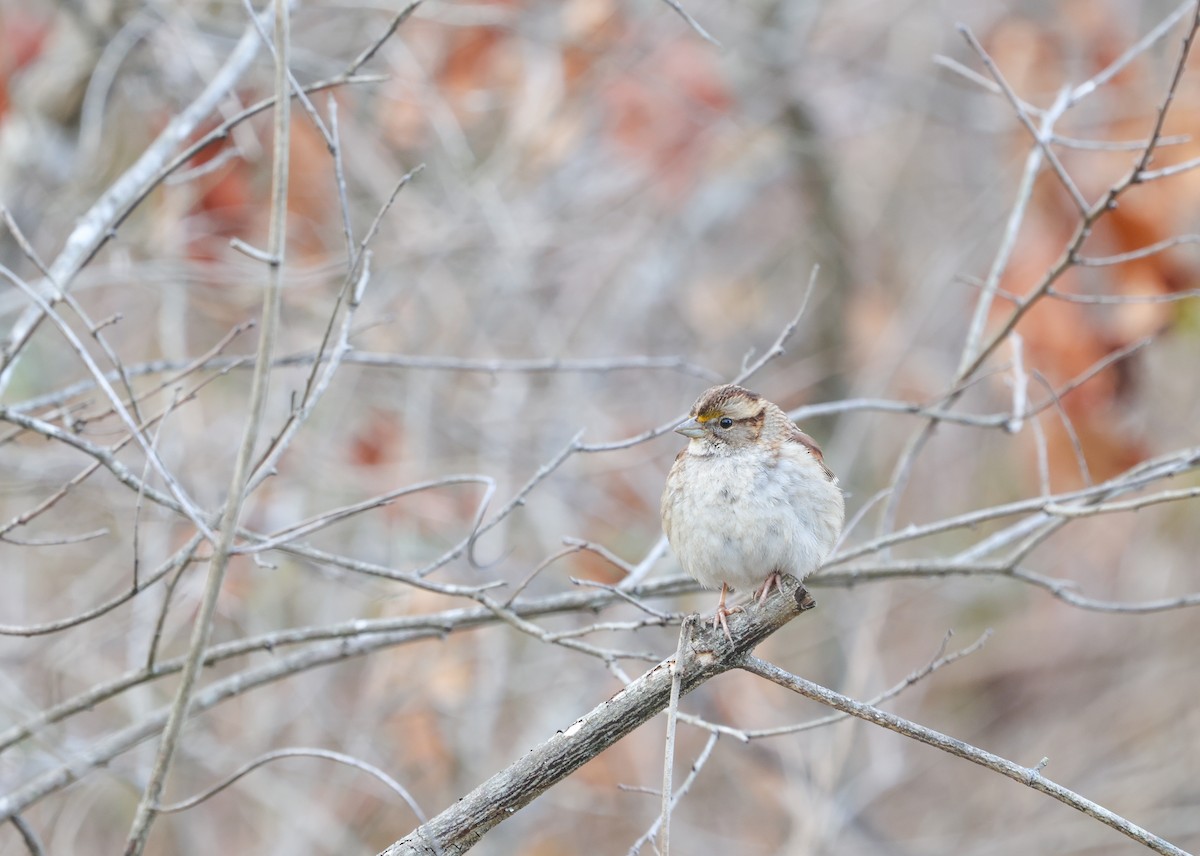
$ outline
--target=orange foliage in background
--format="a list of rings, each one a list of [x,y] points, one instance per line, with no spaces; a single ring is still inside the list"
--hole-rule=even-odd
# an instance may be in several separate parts
[[[1028,366],[1059,388],[1106,357],[1170,326],[1181,304],[1136,302],[1095,305],[1048,297],[1040,301],[1016,327],[1028,351]],[[1194,171],[1132,187],[1102,219],[1083,245],[1083,258],[1094,259],[1134,252],[1195,230],[1200,174]],[[1062,410],[1073,425],[1093,479],[1107,479],[1143,459],[1148,451],[1143,439],[1122,415],[1131,397],[1137,394],[1138,375],[1124,361],[1102,372],[1061,400]],[[1000,286],[1007,293],[1026,296],[1058,260],[1074,230],[1079,213],[1055,172],[1043,165],[1017,249]],[[1191,252],[1169,249],[1115,265],[1072,267],[1055,283],[1054,290],[1066,294],[1133,298],[1165,296],[1197,285],[1197,267]],[[1080,71],[1063,53],[1063,41],[1025,18],[1003,18],[990,32],[986,47],[1018,93],[1048,93],[1045,104]],[[1136,141],[1148,139],[1154,118],[1145,107],[1161,100],[1166,81],[1151,78],[1144,58],[1133,61],[1104,87],[1105,109],[1080,128],[1064,131],[1091,140]],[[1099,73],[1127,47],[1126,36],[1110,15],[1099,14],[1095,4],[1067,3],[1059,11],[1058,28],[1084,36],[1071,44],[1085,46],[1084,76]],[[1140,151],[1086,151],[1058,148],[1061,160],[1089,204],[1097,201],[1134,166]],[[1150,170],[1200,157],[1200,106],[1196,86],[1188,81],[1177,95],[1163,133],[1168,139],[1158,148]],[[1082,484],[1074,442],[1053,411],[1045,423],[1054,486],[1061,488]],[[1027,152],[1030,136],[1022,128],[1013,134],[1014,154]],[[994,320],[1005,318],[1011,306],[999,300],[991,311]],[[1035,385],[1030,390],[1036,400],[1047,393]]]
[[[556,155],[552,160],[536,159],[545,168],[570,152],[563,145],[580,143],[576,116],[585,109],[596,124],[597,137],[615,156],[643,175],[665,203],[680,205],[699,182],[717,136],[710,130],[730,115],[735,99],[722,67],[720,54],[687,30],[644,51],[637,31],[622,8],[612,3],[570,2],[555,13],[564,39],[553,47],[555,68],[561,70],[561,89],[529,96],[533,101],[544,94],[556,100],[550,107],[560,107],[559,115],[539,114],[545,121],[532,128],[521,124],[521,110],[545,110],[546,104],[530,106],[521,98],[531,70],[519,35],[501,24],[452,27],[419,24],[427,41],[421,47],[436,56],[432,88],[467,137],[484,154],[506,136],[498,128],[535,153]],[[396,98],[381,122],[398,145],[412,146],[429,137],[427,101],[413,85],[396,82]],[[515,10],[515,3],[499,0],[482,5],[483,10],[502,17]],[[613,52],[629,51],[638,59],[613,67],[604,64]]]
[[[266,241],[268,222],[261,214],[269,206],[270,182],[260,148],[251,156],[237,144],[243,129],[237,129],[232,137],[207,145],[183,168],[195,171],[193,179],[172,189],[186,195],[186,237],[189,257],[197,261],[214,261],[228,257],[230,240],[235,237],[261,247]],[[289,223],[288,250],[299,263],[318,261],[337,248],[334,238],[338,232],[338,204],[335,184],[330,176],[331,156],[322,136],[308,116],[298,110],[292,114],[290,137],[288,204]],[[264,144],[270,145],[269,118],[258,123],[264,130]],[[246,104],[262,98],[262,93],[243,92]],[[198,141],[217,126],[213,123],[194,136]]]
[[[1119,615],[1082,611],[1054,597],[1065,591],[1125,603],[1195,592],[1195,498],[1124,514],[1071,518],[1018,568],[1054,579],[1046,588],[957,562],[1021,517],[996,510],[1040,503],[1034,421],[1016,436],[970,423],[1012,408],[1009,342],[1001,345],[960,400],[962,423],[928,421],[918,410],[952,384],[978,291],[962,282],[988,270],[1031,143],[1006,100],[930,61],[937,54],[983,70],[953,26],[961,12],[1020,96],[1041,107],[1118,56],[1160,20],[1150,3],[1098,0],[875,4],[798,0],[755,4],[683,2],[724,45],[716,49],[659,0],[424,2],[336,97],[349,218],[360,240],[400,177],[425,164],[380,220],[359,305],[336,301],[348,272],[332,155],[308,115],[293,102],[283,312],[260,449],[277,439],[309,387],[309,356],[323,340],[352,349],[273,471],[246,501],[245,527],[300,538],[325,556],[277,550],[235,557],[220,598],[213,643],[385,617],[416,640],[261,686],[189,721],[169,790],[181,798],[278,745],[323,746],[363,757],[400,781],[432,815],[676,650],[675,615],[712,608],[712,595],[670,595],[648,605],[528,616],[555,639],[622,652],[606,662],[485,615],[464,630],[435,615],[482,610],[481,597],[553,598],[619,582],[659,544],[662,481],[683,440],[670,432],[626,444],[682,414],[702,389],[762,356],[806,299],[795,333],[749,385],[787,407],[847,399],[806,424],[847,492],[849,551],[890,529],[898,543],[855,559],[905,573],[816,591],[821,606],[762,645],[761,656],[858,698],[871,698],[927,661],[951,628],[964,645],[994,627],[988,647],[887,700],[897,712],[1026,764],[1051,752],[1050,775],[1158,830],[1195,837],[1196,790],[1194,612]],[[221,506],[249,398],[249,359],[175,372],[261,312],[264,264],[229,247],[233,238],[264,248],[270,216],[272,114],[266,110],[202,152],[149,196],[73,283],[73,294],[129,368],[140,411],[166,464],[205,512]],[[672,833],[679,853],[1119,853],[1116,834],[968,765],[860,723],[763,740],[720,740],[677,812]],[[48,260],[78,220],[211,77],[246,20],[242,5],[0,1],[0,127],[24,121],[21,159],[0,145],[0,194]],[[0,623],[50,622],[122,596],[192,534],[185,519],[102,469],[53,497],[89,460],[78,448],[10,425],[0,449],[0,522],[52,497],[47,512],[0,542],[0,567],[11,568]],[[1149,457],[1191,448],[1200,414],[1191,303],[1089,305],[1045,297],[1017,327],[1033,403],[1115,354],[1156,333],[1153,344],[1101,372],[1061,400],[1096,482]],[[161,818],[155,852],[275,853],[289,839],[322,852],[378,852],[413,819],[381,782],[313,760],[257,770],[197,809]],[[0,637],[0,705],[14,722],[145,662],[147,640],[161,631],[160,663],[186,649],[204,575],[198,559],[97,619],[56,634]],[[659,813],[664,723],[653,721],[493,830],[479,852],[533,854],[624,853]],[[53,852],[118,851],[152,751],[148,741],[28,813]],[[1182,24],[1061,121],[1058,133],[1089,142],[1145,139],[1178,47]],[[1200,170],[1133,188],[1098,223],[1082,254],[1099,259],[1197,231]],[[25,782],[170,702],[176,681],[168,676],[38,733],[4,758],[4,781]],[[397,6],[300,3],[293,16],[293,71],[302,83],[334,75],[385,29]],[[1000,289],[1028,295],[1061,255],[1080,216],[1054,174],[1043,166]],[[1197,286],[1196,246],[1181,246],[1118,265],[1073,267],[1054,287],[1072,295],[1164,296]],[[689,694],[684,709],[736,729],[772,728],[825,713],[742,673]],[[52,324],[41,324],[8,388],[3,408],[85,382],[89,373]],[[1200,156],[1200,67],[1189,69],[1174,105],[1153,169]],[[125,432],[95,389],[32,411],[90,443],[111,444]],[[1055,147],[1086,199],[1096,200],[1131,167],[1137,152]],[[1053,490],[1082,483],[1074,442],[1053,405],[1041,414]],[[272,92],[272,62],[265,48],[198,137]],[[205,668],[204,683],[292,655],[291,642]],[[21,66],[58,84],[56,105],[26,97]],[[908,529],[991,509],[995,517],[908,540]],[[680,730],[677,786],[709,735]],[[258,326],[222,345],[221,358],[253,356]],[[89,58],[70,74],[59,27],[80,38]],[[132,445],[118,453],[128,471],[163,490]],[[0,293],[0,325],[29,309],[12,288]],[[31,282],[39,273],[0,228],[5,254]],[[111,365],[81,318],[63,310],[99,363]],[[909,577],[912,568],[953,558],[955,574]],[[588,370],[531,370],[529,361],[589,361]],[[644,565],[651,579],[681,570],[669,553]],[[999,295],[988,323],[997,331],[1013,305]],[[574,436],[605,451],[562,453]],[[107,10],[94,27],[77,26],[93,5]],[[11,825],[0,829],[0,848],[21,846]],[[457,473],[454,484],[394,494]],[[463,551],[480,513],[487,529]],[[327,121],[329,92],[311,98]]]
[[[13,75],[32,62],[41,54],[44,43],[51,30],[49,19],[44,15],[32,13],[26,8],[0,10],[0,123],[8,110],[10,102],[10,80]]]

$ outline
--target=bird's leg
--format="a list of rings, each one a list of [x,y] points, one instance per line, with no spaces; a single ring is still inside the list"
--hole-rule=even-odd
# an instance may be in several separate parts
[[[733,642],[732,636],[727,623],[727,616],[734,613],[742,611],[742,606],[726,607],[726,598],[728,590],[727,584],[723,581],[719,601],[714,615],[713,624],[714,631],[719,626],[724,630],[725,634],[731,643]]]
[[[772,586],[776,588],[782,593],[783,589],[782,584],[782,575],[777,569],[769,575],[764,582],[761,591],[756,589],[753,595],[758,597],[758,604],[760,608],[763,605],[771,592]]]

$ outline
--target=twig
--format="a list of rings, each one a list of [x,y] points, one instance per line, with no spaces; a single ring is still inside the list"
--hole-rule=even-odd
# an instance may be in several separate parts
[[[348,194],[340,136],[337,99],[327,93],[326,106],[330,119],[330,134],[334,166],[334,178],[341,212],[343,236],[346,244],[347,259],[354,260],[354,239]]]
[[[106,190],[79,221],[65,242],[64,249],[50,266],[46,283],[57,283],[57,288],[68,289],[77,273],[109,238],[115,225],[157,182],[157,174],[181,142],[187,139],[226,95],[250,66],[258,50],[258,38],[253,25],[248,25],[228,59],[212,77],[202,93],[185,108],[174,116],[163,130],[128,170]],[[22,314],[13,325],[0,352],[0,396],[6,390],[11,380],[16,358],[46,315],[39,307],[34,307]]]
[[[723,47],[720,42],[705,30],[682,6],[677,0],[663,0],[666,4],[680,16],[694,31],[704,39],[719,48]]]
[[[1200,27],[1200,2],[1184,3],[1177,12],[1191,5],[1193,9],[1192,21],[1185,33],[1180,53],[1164,98],[1158,108],[1155,122],[1149,136],[1149,141],[1128,179],[1131,184],[1146,180],[1143,174],[1149,167],[1163,130],[1167,116],[1182,78],[1197,31]]]
[[[501,523],[517,508],[523,505],[528,494],[538,485],[552,474],[574,453],[581,450],[580,438],[582,431],[574,436],[556,455],[540,467],[533,475],[490,520],[482,523],[483,508],[481,508],[467,550],[469,559],[475,566],[480,566],[474,554],[475,544],[480,537]]]
[[[1200,166],[1200,158],[1194,158],[1182,162],[1155,170],[1149,170],[1143,169],[1137,175],[1137,180],[1140,184],[1161,179],[1192,170]]]
[[[1147,145],[1147,140],[1087,140],[1064,136],[1056,133],[1051,136],[1050,142],[1061,147],[1087,151],[1110,151],[1114,152],[1135,151],[1140,151]],[[1159,147],[1181,145],[1191,142],[1192,138],[1185,134],[1162,136],[1159,141]]]
[[[1132,491],[1158,480],[1191,470],[1200,465],[1200,446],[1176,452],[1139,464],[1108,480],[1093,486],[1046,497],[1033,497],[970,512],[920,526],[910,526],[900,531],[886,533],[830,558],[826,563],[827,568],[868,554],[879,552],[892,545],[959,528],[973,526],[986,521],[1021,514],[1040,511],[1049,505],[1077,504],[1083,506],[1102,501],[1116,493]]]
[[[1029,409],[1028,388],[1028,374],[1024,368],[1023,353],[1023,338],[1014,331],[1009,343],[1012,354],[1012,418],[1005,424],[1005,429],[1011,433],[1015,434],[1021,431],[1024,419],[1023,414]],[[1049,390],[1053,396],[1053,389]],[[1055,398],[1056,404],[1059,399]]]
[[[818,265],[813,265],[808,281],[803,294],[800,306],[795,314],[784,327],[770,348],[757,360],[738,374],[732,382],[739,385],[754,375],[768,363],[777,357],[785,354],[785,346],[797,329],[806,311],[810,299],[814,291],[820,269]]]
[[[668,544],[665,534],[660,534],[657,540],[638,564],[631,570],[626,578],[619,583],[618,588],[624,590],[628,590],[643,583],[657,562],[667,552]]]
[[[1076,104],[1108,83],[1135,59],[1164,37],[1195,4],[1195,0],[1184,0],[1180,5],[1149,32],[1093,77],[1073,89],[1070,96],[1071,105]]]
[[[1013,577],[1049,591],[1053,596],[1073,606],[1090,611],[1118,614],[1144,614],[1168,611],[1200,605],[1200,593],[1140,602],[1120,602],[1100,600],[1083,596],[1072,591],[1073,584],[1049,578],[1024,569],[1015,569],[1011,572]]]
[[[984,767],[1049,796],[1109,826],[1150,849],[1168,856],[1189,856],[1184,851],[1102,806],[1083,797],[1043,777],[1039,768],[1025,767],[961,741],[850,698],[787,672],[766,661],[747,655],[740,664],[741,668],[808,698],[855,717],[865,720]]]
[[[367,511],[385,506],[402,497],[438,488],[468,484],[482,484],[489,487],[494,486],[494,480],[485,475],[466,474],[454,475],[406,486],[366,500],[327,511],[286,527],[269,535],[256,537],[249,544],[232,547],[233,554],[253,554],[278,548],[283,545],[336,523]]]
[[[671,682],[669,700],[667,708],[667,723],[664,744],[663,782],[661,789],[661,805],[659,851],[662,856],[670,856],[670,821],[674,793],[673,776],[675,745],[684,657],[691,653],[688,641],[698,627],[697,615],[690,615],[681,624],[678,643],[674,659],[666,662],[671,674]]]
[[[1085,485],[1092,485],[1093,481],[1080,438],[1069,415],[1064,408],[1060,399],[1055,393],[1052,385],[1046,377],[1036,370],[1033,376],[1048,393],[1070,442],[1082,480]]]
[[[1200,288],[1162,294],[1124,295],[1087,295],[1062,292],[1050,287],[1046,293],[1047,297],[1070,303],[1098,305],[1127,305],[1171,303],[1200,298]]]
[[[176,568],[182,567],[189,560],[191,553],[185,546],[142,580],[140,588],[123,588],[120,593],[106,601],[81,613],[64,618],[42,623],[23,625],[0,625],[0,635],[29,637],[52,634],[81,625],[109,612],[127,602]],[[198,532],[188,544],[198,544],[201,537]],[[190,548],[194,551],[195,545]]]
[[[204,664],[208,666],[255,652],[273,652],[289,646],[332,640],[355,643],[371,636],[387,636],[391,645],[495,624],[500,620],[494,611],[480,605],[419,615],[376,619],[357,619],[325,626],[288,629],[213,645],[206,651]],[[134,686],[177,673],[184,667],[185,655],[129,672],[61,702],[22,722],[0,732],[0,752],[38,733],[48,726],[90,709]],[[532,600],[519,601],[511,606],[513,613],[526,618],[601,610],[624,598],[611,591],[562,593]],[[686,576],[678,575],[650,583],[634,592],[640,597],[665,597],[698,590],[698,585]]]
[[[625,687],[619,694],[597,706],[574,723],[529,752],[400,841],[383,851],[383,856],[411,856],[428,853],[427,842],[435,842],[450,856],[461,854],[498,823],[502,822],[560,780],[668,706],[674,677],[668,659]],[[799,614],[796,582],[787,578],[783,596],[769,598],[763,608],[734,615],[730,625],[736,645],[717,631],[699,633],[688,639],[689,655],[683,657],[679,677],[681,696],[728,669],[739,651],[749,651],[769,634]]]
[[[713,730],[701,751],[697,756],[690,769],[688,775],[671,798],[670,807],[672,811],[690,790],[710,757],[720,736],[720,731]],[[631,845],[628,856],[637,856],[646,843],[651,843],[663,821],[663,815],[660,814],[641,837]],[[660,852],[665,855],[666,851],[660,848]],[[635,790],[627,787],[623,790]]]
[[[267,251],[275,261],[269,266],[262,311],[263,320],[246,422],[231,476],[226,501],[198,615],[194,620],[187,658],[149,779],[145,786],[127,839],[126,856],[141,856],[152,825],[168,771],[181,734],[212,627],[212,622],[251,475],[251,460],[266,410],[271,358],[279,322],[286,237],[291,98],[287,97],[289,78],[289,0],[276,0],[274,27],[276,104],[270,224]]]
[[[0,535],[0,540],[16,546],[34,547],[67,545],[81,543],[103,537],[110,534],[110,530],[106,527],[88,532],[30,539],[16,538],[12,536]]]
[[[400,191],[421,168],[409,173],[398,182],[388,200],[380,210],[357,252],[350,255],[347,272],[326,326],[299,404],[294,407],[286,422],[256,463],[249,484],[249,490],[254,491],[274,470],[275,465],[325,394],[349,349],[349,340],[354,316],[362,300],[362,296],[370,277],[370,256],[366,248],[382,218],[391,207]],[[342,321],[337,330],[336,342],[331,345],[339,313]]]
[[[156,667],[159,648],[161,643],[173,595],[201,543],[201,539],[194,535],[177,553],[174,560],[177,566],[173,575],[165,584],[161,603],[147,650],[146,661],[146,670],[153,671]]]
[[[1034,436],[1039,488],[1040,495],[1047,498],[1052,492],[1049,463],[1049,455],[1045,431],[1041,422],[1041,416],[1036,416],[1030,422]]]
[[[936,671],[976,652],[984,646],[993,633],[989,628],[975,642],[964,648],[946,655],[945,649],[953,632],[947,632],[934,656],[925,666],[912,672],[898,683],[869,700],[866,704],[876,706],[891,700]],[[840,712],[803,723],[775,728],[746,731],[741,734],[746,741],[757,739],[788,735],[827,726],[848,718],[851,714]]]
[[[744,366],[732,382],[739,384],[745,382],[772,360],[785,353],[784,347],[796,330],[805,312],[819,273],[819,266],[814,264],[799,309],[782,330],[770,348],[754,362]],[[577,451],[588,453],[595,453],[611,451],[632,447],[656,438],[672,431],[677,427],[682,417],[677,416],[670,421],[626,439],[604,443],[578,444]]]
[[[661,656],[650,652],[624,651],[600,647],[583,642],[575,638],[575,634],[550,632],[536,624],[521,617],[509,607],[493,599],[483,592],[479,592],[472,597],[490,610],[503,622],[539,641],[559,646],[600,659],[607,667],[622,659],[628,659],[655,662]]]
[[[304,757],[335,761],[367,773],[384,784],[402,799],[419,821],[426,822],[426,816],[408,790],[381,769],[367,762],[344,753],[315,748],[296,747],[269,751],[244,765],[224,779],[197,795],[175,803],[157,806],[156,810],[161,813],[172,813],[186,810],[200,804],[233,784],[252,771],[270,762],[284,758]]]
[[[21,816],[18,814],[12,816],[11,821],[16,829],[31,856],[44,856],[45,851],[38,835],[31,825]]]
[[[709,382],[719,382],[722,376],[704,367],[675,356],[658,357],[644,356],[629,357],[496,359],[377,353],[351,349],[342,356],[342,363],[378,368],[471,373],[488,375],[515,373],[604,373],[622,371],[672,371],[696,377]],[[50,393],[10,405],[10,409],[19,412],[29,412],[60,404],[96,387],[95,380],[84,380]],[[130,378],[175,371],[193,365],[195,361],[173,360],[157,360],[126,366],[126,372]],[[252,355],[207,358],[201,367],[212,369],[252,368]],[[272,367],[305,366],[330,357],[310,352],[273,358]],[[104,376],[111,381],[118,379],[117,373],[111,372]]]
[[[1110,187],[1103,197],[1085,211],[1060,256],[1043,275],[1038,284],[1019,302],[1000,327],[980,349],[972,361],[960,370],[959,379],[965,378],[973,374],[1014,329],[1019,322],[1077,260],[1084,242],[1091,233],[1097,221],[1116,206],[1120,197],[1132,186],[1140,181],[1140,175],[1149,165],[1161,137],[1164,122],[1180,82],[1197,31],[1200,27],[1200,4],[1192,4],[1196,6],[1192,22],[1184,38],[1182,48],[1165,95],[1159,107],[1147,144],[1137,162],[1126,176]]]
[[[570,581],[575,585],[591,587],[609,591],[621,599],[660,622],[679,620],[680,616],[676,613],[667,613],[656,609],[638,598],[633,596],[620,586],[612,586],[597,581],[580,579],[571,577]]]
[[[1043,149],[1035,146],[1028,154],[1014,203],[1007,218],[1001,241],[980,292],[964,343],[959,369],[960,378],[962,367],[977,351],[985,330],[994,297],[1014,251],[1020,231],[1043,159]],[[1060,114],[1044,117],[1040,133],[1047,134]]]
[[[525,576],[503,603],[504,607],[509,608],[516,599],[541,572],[560,559],[581,551],[585,548],[580,544],[568,544],[568,545],[546,557]]]
[[[134,506],[132,532],[132,583],[131,587],[134,592],[139,591],[139,573],[141,561],[140,539],[141,519],[144,497],[144,489],[148,480],[149,460],[144,465],[141,480],[142,484],[139,488]],[[178,404],[179,398],[178,388],[166,411],[155,427],[151,441],[151,448],[157,453],[158,446],[162,428],[166,421],[166,417],[173,411]]]
[[[43,317],[49,317],[110,400],[117,414],[146,456],[147,460],[156,473],[165,483],[178,504],[178,509],[208,540],[213,541],[215,537],[206,519],[206,515],[195,504],[165,465],[121,401],[120,397],[109,383],[83,344],[72,329],[47,300],[4,266],[0,264],[0,274],[8,278],[40,308]]]
[[[1069,94],[1065,89],[1060,93],[1054,105],[1047,113],[1048,121],[1044,121],[1042,130],[1036,128],[1021,102],[993,60],[966,25],[960,24],[957,29],[981,60],[1016,113],[1021,123],[1030,134],[1073,201],[1080,214],[1086,215],[1089,206],[1048,141],[1049,126],[1069,105]]]
[[[1076,264],[1087,267],[1093,267],[1112,266],[1148,257],[1180,245],[1200,243],[1200,235],[1194,234],[1189,234],[1172,237],[1132,251],[1101,257],[1076,256]]]
[[[106,451],[88,444],[72,443],[72,446],[95,458],[94,462],[83,469],[54,493],[32,508],[18,515],[0,528],[0,537],[6,537],[13,529],[25,525],[55,505],[75,487],[83,482],[101,466],[117,465],[113,455],[134,440],[133,435],[128,434]],[[28,431],[43,433],[42,428],[48,429],[51,433],[44,434],[47,438],[64,440],[73,435],[56,433],[57,429],[47,423],[29,420],[13,415],[0,408],[0,418],[24,425],[17,433]],[[127,470],[122,469],[118,476],[125,475],[121,480],[141,497],[148,488],[143,478],[140,482]],[[177,405],[189,401],[205,386],[213,380],[216,375],[201,382],[179,398]],[[170,409],[165,410],[138,426],[140,432],[145,432],[167,415]],[[181,379],[186,371],[176,376]]]
[[[1061,505],[1055,502],[1051,502],[1041,509],[1048,514],[1065,517],[1082,517],[1116,512],[1133,511],[1156,504],[1200,497],[1200,487],[1164,491],[1130,500],[1100,503],[1084,506]]]
[[[347,74],[356,74],[378,51],[395,33],[400,26],[410,17],[421,4],[422,0],[414,0],[394,16],[385,30],[376,40],[362,51],[350,64],[347,69]]]

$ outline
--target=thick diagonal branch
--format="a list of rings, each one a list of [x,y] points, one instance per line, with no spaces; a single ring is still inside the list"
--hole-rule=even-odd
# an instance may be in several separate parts
[[[790,576],[785,582],[783,595],[770,598],[762,608],[752,607],[733,616],[729,626],[734,642],[730,642],[723,632],[701,625],[680,648],[682,663],[673,658],[663,661],[619,692],[476,788],[456,803],[385,850],[381,856],[452,856],[468,851],[486,832],[669,706],[674,670],[679,670],[681,695],[739,664],[743,656],[802,611],[816,605]]]

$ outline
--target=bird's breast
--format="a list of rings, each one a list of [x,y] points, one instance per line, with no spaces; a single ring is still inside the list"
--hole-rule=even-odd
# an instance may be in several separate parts
[[[817,567],[834,544],[841,524],[841,494],[835,485],[804,471],[803,464],[812,462],[757,456],[690,456],[679,463],[689,469],[685,478],[671,479],[663,502],[664,522],[673,549],[685,569],[705,587],[715,587],[724,582],[739,590],[754,588],[776,569],[802,578]]]

